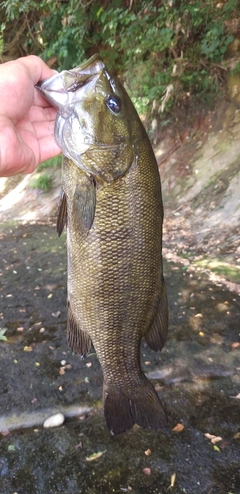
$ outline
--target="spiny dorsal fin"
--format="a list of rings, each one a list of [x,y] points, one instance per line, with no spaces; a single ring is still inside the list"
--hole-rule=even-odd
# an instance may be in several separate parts
[[[167,337],[168,327],[168,307],[166,287],[164,279],[163,278],[161,298],[158,309],[151,327],[148,331],[144,336],[147,342],[151,349],[155,351],[161,350],[165,343]]]
[[[70,303],[68,300],[68,304],[67,327],[67,341],[70,348],[72,352],[83,357],[87,355],[90,350],[91,346],[91,339],[88,334],[84,331],[82,331],[78,323],[76,322],[72,312]]]
[[[60,194],[58,211],[57,220],[57,231],[59,238],[61,234],[67,221],[67,204],[66,195],[63,190],[64,189],[61,189]]]

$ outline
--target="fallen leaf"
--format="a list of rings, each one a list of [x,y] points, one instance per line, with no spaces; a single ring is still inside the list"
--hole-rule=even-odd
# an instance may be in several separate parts
[[[240,432],[238,432],[232,437],[235,439],[240,439]]]
[[[175,482],[176,478],[176,473],[173,473],[173,474],[170,479],[170,487],[169,485],[168,489],[174,487]]]
[[[172,430],[176,432],[180,432],[184,429],[184,425],[180,423],[176,424],[176,425]]]
[[[165,387],[158,384],[154,386],[154,387],[157,392],[162,390],[162,389]]]
[[[34,349],[30,346],[26,346],[22,349],[27,352],[32,352],[33,350]]]
[[[6,338],[5,334],[7,330],[7,328],[1,328],[0,331],[0,341],[7,341],[7,336]]]
[[[54,317],[57,318],[61,315],[61,311],[57,311],[57,312],[50,314]]]
[[[233,349],[240,347],[240,342],[233,342],[235,343],[231,343],[233,344],[231,345]]]
[[[147,475],[151,475],[151,468],[147,467],[143,469],[143,473]]]
[[[1,435],[5,437],[5,436],[9,435],[10,431],[7,429],[2,431],[1,430]]]
[[[81,448],[82,448],[82,442],[81,442],[75,446],[76,449]]]
[[[8,451],[10,452],[14,452],[15,450],[16,449],[14,445],[10,444],[8,447]]]
[[[151,451],[152,450],[148,449],[145,451],[145,455],[148,456],[151,454]]]
[[[212,444],[216,444],[217,442],[222,441],[222,437],[209,434],[210,433],[205,433],[205,436],[208,440],[209,438]]]
[[[214,450],[220,452],[221,451],[219,447],[215,445],[213,447]]]
[[[104,451],[96,453],[94,453],[88,457],[86,457],[86,461],[89,461],[90,462],[95,460],[101,457],[106,451],[105,449]]]

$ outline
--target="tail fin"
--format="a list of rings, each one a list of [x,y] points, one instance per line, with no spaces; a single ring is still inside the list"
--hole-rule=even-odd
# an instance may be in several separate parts
[[[149,428],[157,430],[167,428],[167,420],[165,412],[161,402],[154,388],[144,375],[143,384],[133,389],[126,394],[124,389],[104,384],[103,392],[104,398],[104,413],[107,426],[113,434],[119,434],[131,428],[135,423],[145,428]]]

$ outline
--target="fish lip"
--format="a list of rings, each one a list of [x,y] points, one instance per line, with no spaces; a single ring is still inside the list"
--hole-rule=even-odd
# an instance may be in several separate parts
[[[63,71],[57,74],[55,74],[50,78],[38,82],[35,87],[44,97],[48,101],[55,107],[63,118],[68,118],[72,113],[74,104],[76,99],[79,100],[79,89],[81,92],[81,99],[84,99],[90,87],[94,85],[100,74],[98,72],[94,74],[81,74],[75,69],[72,71]]]
[[[60,113],[65,119],[69,116],[71,112],[69,108],[75,99],[74,94],[78,90],[82,88],[82,93],[81,95],[83,98],[90,86],[94,84],[97,79],[105,68],[103,61],[95,54],[89,61],[70,70],[64,70],[47,79],[38,82],[35,87]]]

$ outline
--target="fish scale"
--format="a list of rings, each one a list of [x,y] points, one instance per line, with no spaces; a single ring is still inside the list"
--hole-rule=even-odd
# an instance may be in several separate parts
[[[83,356],[89,351],[92,341],[102,367],[104,380],[103,391],[104,410],[107,426],[115,434],[125,431],[135,423],[147,428],[160,429],[166,427],[166,416],[157,393],[142,371],[140,361],[140,344],[143,336],[153,350],[161,350],[166,338],[168,317],[166,292],[162,269],[162,223],[163,215],[160,180],[157,164],[148,138],[140,120],[127,94],[117,79],[112,78],[100,58],[95,55],[83,66],[73,69],[73,73],[92,72],[96,78],[95,87],[92,78],[89,88],[87,76],[84,88],[82,76],[78,100],[75,86],[75,105],[72,120],[78,119],[71,130],[79,129],[80,135],[69,134],[70,124],[60,111],[57,118],[55,135],[64,152],[62,190],[58,219],[58,233],[67,224],[68,280],[68,343],[74,352]],[[55,76],[55,87],[58,82],[68,91],[64,72]],[[84,143],[83,152],[78,156],[72,146],[74,141],[78,142],[77,149],[81,149],[81,139]],[[51,92],[51,77],[40,90]],[[86,149],[85,135],[90,136],[89,149]],[[115,98],[113,107],[111,107],[111,98]],[[64,109],[64,115],[68,115],[69,110]],[[116,107],[119,114],[113,114]]]

